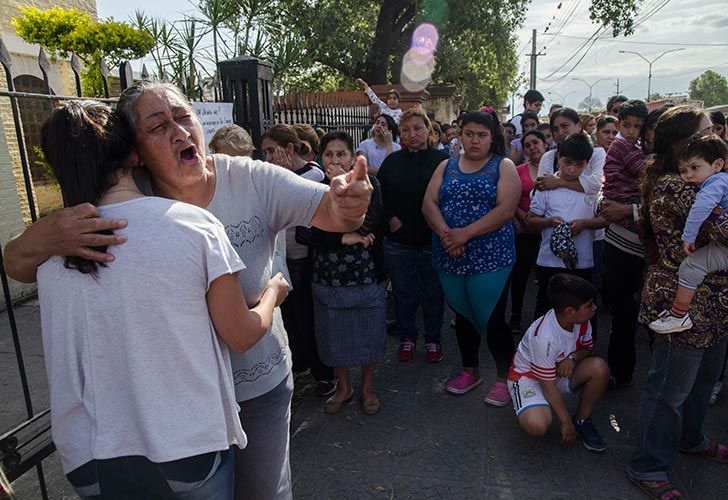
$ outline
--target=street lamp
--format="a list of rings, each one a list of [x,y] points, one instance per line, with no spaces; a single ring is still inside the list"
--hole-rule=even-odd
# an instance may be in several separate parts
[[[577,91],[572,91],[563,96],[560,94],[556,92],[548,91],[547,93],[550,95],[554,95],[561,99],[561,105],[565,105],[565,101],[568,96],[576,92]]]
[[[633,51],[628,51],[620,50],[619,53],[626,53],[633,54],[638,56],[648,63],[649,70],[648,75],[648,82],[647,101],[649,98],[651,91],[652,65],[658,60],[665,55],[669,53],[674,52],[685,50],[685,48],[677,48],[668,50],[662,53],[651,61],[646,58],[641,54],[637,52]]]
[[[585,80],[580,78],[572,77],[571,79],[573,80],[580,81],[587,85],[589,88],[589,103],[588,105],[589,109],[588,110],[591,114],[592,108],[592,91],[593,87],[597,85],[600,82],[606,80],[611,80],[611,78],[610,77],[604,78],[602,78],[596,81],[592,84],[590,84]]]

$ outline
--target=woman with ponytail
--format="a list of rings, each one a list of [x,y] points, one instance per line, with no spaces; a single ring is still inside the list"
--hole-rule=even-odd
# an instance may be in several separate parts
[[[37,270],[44,352],[50,388],[53,438],[68,479],[82,498],[233,498],[235,455],[231,447],[245,448],[247,439],[238,419],[229,350],[244,352],[257,343],[273,320],[273,310],[284,300],[289,287],[279,274],[271,280],[256,307],[247,309],[237,276],[245,267],[226,236],[223,226],[209,212],[185,203],[142,195],[131,176],[137,154],[132,150],[133,134],[107,105],[92,101],[72,101],[55,110],[42,129],[42,149],[60,184],[65,205],[95,204],[102,216],[129,223],[116,233],[129,241],[113,248],[114,262],[108,266],[82,257],[49,257]]]
[[[520,195],[520,181],[513,162],[505,156],[505,138],[496,113],[489,107],[467,114],[462,118],[461,133],[464,154],[441,162],[429,183],[422,208],[423,213],[433,232],[433,262],[449,304],[457,312],[456,331],[464,368],[458,377],[448,382],[446,391],[456,394],[464,394],[483,382],[478,369],[478,354],[481,337],[486,337],[497,366],[498,378],[485,398],[487,403],[497,406],[504,406],[511,402],[505,380],[514,349],[511,331],[504,319],[504,310],[493,315],[500,320],[498,325],[491,324],[491,315],[505,288],[515,259],[515,240],[513,222]],[[502,300],[503,309],[507,300]]]

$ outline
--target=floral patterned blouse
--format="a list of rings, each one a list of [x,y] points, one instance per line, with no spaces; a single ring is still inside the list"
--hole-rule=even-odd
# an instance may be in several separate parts
[[[677,287],[678,269],[685,256],[681,238],[685,221],[698,189],[686,183],[677,174],[665,175],[656,181],[648,203],[652,227],[657,245],[657,262],[648,267],[642,294],[639,321],[645,325],[656,319],[660,312],[671,307]],[[667,336],[670,342],[682,347],[703,349],[713,345],[728,335],[728,270],[709,274],[698,288],[690,312],[694,325],[692,329]],[[697,241],[698,247],[705,245],[709,239],[724,245],[728,244],[728,213],[718,208],[713,212],[702,226]]]

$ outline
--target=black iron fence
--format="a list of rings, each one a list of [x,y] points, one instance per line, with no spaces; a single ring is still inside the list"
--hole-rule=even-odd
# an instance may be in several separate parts
[[[273,101],[274,117],[276,123],[294,124],[301,123],[317,126],[327,131],[334,130],[344,130],[353,136],[355,144],[365,139],[372,124],[370,105],[369,100],[363,92],[332,92],[330,93],[300,93],[274,97]]]
[[[19,416],[20,421],[6,429],[0,429],[0,468],[4,477],[11,483],[30,470],[36,469],[39,494],[45,499],[49,498],[43,469],[43,460],[55,450],[51,437],[50,409],[34,407],[21,340],[8,278],[4,270],[3,249],[0,245],[0,275],[11,340],[17,366],[17,377],[22,391],[24,416]],[[39,52],[38,62],[43,79],[31,92],[16,89],[16,81],[22,81],[23,75],[14,75],[12,59],[4,43],[0,38],[0,63],[5,71],[7,90],[0,91],[0,99],[9,99],[23,181],[30,219],[35,223],[39,213],[33,194],[33,179],[31,171],[33,156],[33,141],[27,140],[49,115],[56,102],[83,97],[80,78],[81,64],[74,54],[69,63],[75,79],[75,95],[55,95],[52,91],[48,74],[51,68],[51,62],[43,50]],[[120,66],[119,81],[122,90],[132,83],[132,74],[129,62]],[[102,61],[101,72],[105,96],[101,101],[116,102],[109,97],[109,71]],[[3,380],[1,386],[6,388],[15,382],[11,380]],[[0,481],[0,499],[6,494]],[[9,401],[3,396],[4,404]]]

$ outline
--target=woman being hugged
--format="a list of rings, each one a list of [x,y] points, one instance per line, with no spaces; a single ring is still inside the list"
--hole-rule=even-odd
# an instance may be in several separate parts
[[[728,447],[704,436],[703,427],[712,390],[722,368],[728,331],[728,272],[709,273],[697,290],[690,311],[694,323],[691,329],[669,335],[656,335],[652,355],[652,363],[643,388],[635,437],[635,447],[627,470],[628,478],[654,498],[682,498],[676,486],[669,480],[668,473],[675,463],[679,450],[728,464]],[[678,282],[678,269],[685,256],[682,246],[681,235],[698,187],[685,182],[678,173],[674,150],[680,142],[695,133],[711,134],[710,118],[699,109],[689,106],[678,106],[665,111],[655,127],[654,149],[656,156],[645,172],[642,184],[641,224],[648,249],[656,259],[648,268],[643,289],[639,318],[640,322],[647,324],[656,319],[659,313],[672,305]],[[716,207],[701,227],[698,239],[699,247],[711,241],[728,245],[728,213]]]
[[[501,126],[492,108],[469,113],[463,117],[461,136],[465,154],[441,162],[428,185],[423,205],[423,213],[433,231],[433,263],[450,306],[474,325],[480,335],[471,331],[458,333],[458,342],[463,363],[463,372],[447,384],[447,391],[457,394],[465,393],[482,382],[478,369],[478,352],[481,336],[486,336],[490,317],[503,290],[515,259],[514,232],[512,221],[519,201],[520,182],[513,162],[504,157],[505,142]],[[504,380],[514,351],[510,329],[499,332],[498,349],[493,350],[498,370],[498,379],[489,392],[505,392],[503,399],[509,398]]]
[[[361,400],[365,414],[373,415],[379,411],[381,404],[374,390],[373,381],[376,363],[383,359],[386,348],[386,303],[384,287],[384,260],[380,239],[383,208],[379,185],[375,177],[370,177],[374,189],[363,225],[352,233],[333,233],[314,228],[296,228],[296,241],[313,248],[312,290],[314,307],[315,330],[321,361],[333,368],[338,381],[337,391],[325,402],[324,410],[331,414],[337,413],[353,396],[348,367],[360,365],[362,373]],[[325,134],[321,141],[323,163],[328,180],[351,170],[355,163],[352,137],[342,130]]]
[[[115,262],[107,266],[78,256],[48,258],[37,270],[45,360],[50,384],[53,437],[67,477],[82,498],[233,498],[235,454],[230,447],[244,448],[248,441],[238,420],[229,349],[243,353],[260,340],[273,321],[273,310],[284,300],[289,285],[278,275],[269,281],[255,308],[247,309],[237,276],[245,269],[218,220],[204,210],[185,203],[142,195],[130,172],[138,157],[132,152],[133,134],[107,105],[91,101],[71,101],[55,111],[42,128],[42,148],[58,179],[66,205],[94,203],[103,217],[127,219],[128,227],[116,233],[129,241],[114,249]]]

